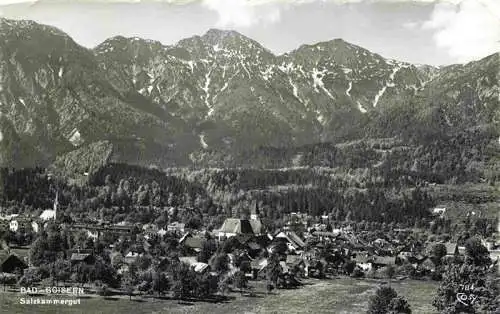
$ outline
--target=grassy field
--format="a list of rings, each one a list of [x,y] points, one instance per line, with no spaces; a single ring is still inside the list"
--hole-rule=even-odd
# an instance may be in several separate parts
[[[309,280],[306,286],[296,290],[279,290],[276,294],[270,295],[263,293],[260,287],[255,290],[255,296],[240,296],[238,292],[231,294],[232,300],[224,303],[211,303],[207,302],[183,303],[173,300],[143,299],[136,298],[129,302],[128,297],[122,299],[116,298],[105,300],[100,297],[81,298],[81,305],[66,306],[40,305],[19,305],[19,299],[23,295],[11,293],[0,293],[1,313],[15,314],[20,313],[130,313],[138,314],[143,313],[220,313],[224,314],[243,313],[249,314],[254,313],[337,313],[362,313],[366,311],[369,298],[374,292],[379,282],[346,278],[325,281]],[[393,288],[400,294],[407,298],[415,314],[429,314],[436,313],[431,304],[433,296],[436,292],[437,286],[436,282],[413,281],[392,282]]]

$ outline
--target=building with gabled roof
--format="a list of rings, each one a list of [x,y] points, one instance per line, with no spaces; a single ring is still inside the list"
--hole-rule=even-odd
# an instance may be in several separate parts
[[[15,273],[17,268],[21,270],[26,268],[29,266],[22,259],[15,254],[11,253],[8,251],[4,250],[0,250],[0,273]]]
[[[287,246],[291,249],[296,250],[294,251],[301,250],[307,245],[305,243],[295,232],[291,231],[285,231],[287,232],[282,232],[278,233],[275,237],[277,239],[283,239],[287,242]]]
[[[449,256],[454,256],[459,255],[459,251],[458,244],[456,243],[448,242],[444,243],[444,244],[446,248],[446,255]]]
[[[242,234],[255,235],[260,235],[263,229],[261,221],[258,219],[247,219],[227,218],[220,229],[215,231],[219,238],[225,237],[227,238]]]
[[[95,261],[95,259],[93,255],[89,253],[82,253],[76,252],[78,253],[72,253],[70,260],[72,264],[84,263],[87,264],[93,264]]]

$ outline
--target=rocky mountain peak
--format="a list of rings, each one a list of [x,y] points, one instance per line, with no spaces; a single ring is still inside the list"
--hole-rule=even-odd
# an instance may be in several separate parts
[[[440,126],[457,128],[498,120],[498,54],[470,64],[437,68],[391,60],[340,39],[302,46],[287,54],[276,56],[257,42],[235,31],[212,29],[201,35],[185,39],[170,47],[156,41],[118,36],[108,39],[92,50],[79,46],[68,36],[57,29],[32,22],[0,19],[0,108],[3,115],[2,130],[7,151],[24,151],[29,146],[46,161],[63,152],[84,148],[90,143],[106,140],[119,149],[124,160],[131,154],[148,157],[149,162],[163,165],[167,155],[182,159],[194,151],[224,148],[235,149],[262,146],[290,146],[315,143],[322,141],[344,141],[369,136],[378,119],[396,120],[392,115],[417,116],[433,121],[445,121]],[[398,134],[400,127],[382,123],[388,134]],[[0,160],[12,160],[15,154],[6,153]]]

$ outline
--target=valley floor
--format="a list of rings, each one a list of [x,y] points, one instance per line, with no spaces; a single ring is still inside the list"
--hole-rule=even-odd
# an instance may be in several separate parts
[[[266,313],[362,313],[366,311],[369,299],[381,281],[360,279],[342,278],[330,280],[307,280],[304,287],[292,290],[282,290],[267,296],[262,282],[251,282],[250,284],[255,287],[253,297],[247,294],[241,295],[237,292],[230,293],[231,300],[224,303],[194,302],[180,302],[176,300],[144,299],[136,297],[130,301],[128,297],[113,297],[106,299],[99,297],[87,297],[81,299],[81,305],[66,306],[40,305],[31,306],[25,305],[20,305],[18,300],[22,295],[15,293],[0,293],[1,313],[15,314],[20,313],[127,313],[212,313],[216,314],[243,313],[249,314]],[[399,294],[406,297],[412,309],[412,313],[419,314],[431,314],[436,312],[432,306],[432,300],[438,286],[436,282],[408,280],[394,281],[390,284]]]

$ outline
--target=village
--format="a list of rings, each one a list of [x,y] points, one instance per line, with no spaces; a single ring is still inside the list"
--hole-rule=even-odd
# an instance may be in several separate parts
[[[255,284],[265,287],[268,293],[276,289],[297,288],[307,278],[331,280],[342,277],[394,280],[416,279],[421,280],[440,280],[447,264],[464,258],[466,251],[463,241],[448,234],[434,234],[424,229],[401,227],[395,224],[343,221],[336,221],[333,216],[310,217],[306,214],[292,213],[286,217],[286,224],[278,230],[268,230],[254,209],[248,218],[226,218],[220,227],[209,230],[203,226],[196,228],[176,220],[162,227],[155,224],[112,223],[100,220],[80,222],[69,222],[57,216],[57,198],[53,209],[44,210],[38,217],[15,215],[2,216],[3,237],[0,254],[0,278],[5,290],[17,292],[25,286],[43,285],[82,285],[87,293],[105,295],[120,293],[130,296],[163,295],[171,293],[176,298],[204,299],[223,296],[228,291],[251,292]],[[497,267],[500,254],[498,244],[492,237],[481,240],[481,245],[487,248],[493,267]],[[432,210],[438,219],[445,215],[445,207]],[[180,275],[194,279],[195,284],[187,282]]]

